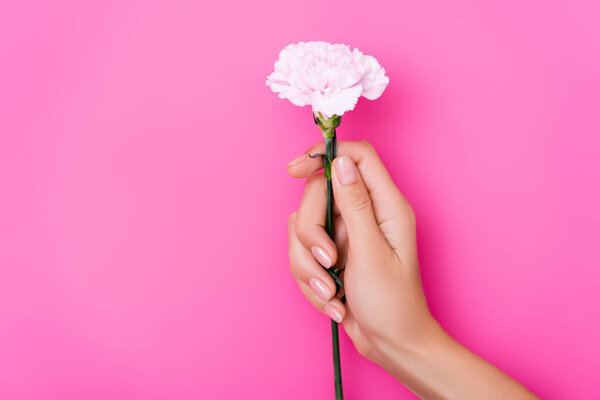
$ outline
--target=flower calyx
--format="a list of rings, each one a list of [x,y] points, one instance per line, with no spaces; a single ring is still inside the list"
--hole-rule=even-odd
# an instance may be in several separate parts
[[[336,128],[340,125],[341,121],[341,116],[335,115],[329,118],[325,118],[320,112],[318,116],[313,114],[314,121],[316,125],[320,128],[325,139],[332,139],[335,134]]]

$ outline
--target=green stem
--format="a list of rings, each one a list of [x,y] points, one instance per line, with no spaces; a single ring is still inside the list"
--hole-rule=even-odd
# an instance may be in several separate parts
[[[326,230],[331,239],[334,240],[333,207],[334,202],[331,178],[331,163],[337,154],[337,140],[334,128],[333,135],[330,139],[325,138],[326,148],[326,155],[328,156],[323,158],[324,164],[324,172],[327,182],[327,201],[326,224]],[[338,323],[331,319],[332,342],[333,354],[334,380],[336,400],[343,400],[343,395],[341,373]],[[337,275],[336,267],[332,265],[331,270]]]
[[[334,374],[334,381],[336,397],[336,400],[343,400],[343,394],[341,374],[341,366],[340,357],[339,340],[338,325],[336,321],[332,320],[331,319],[332,341],[333,354]]]

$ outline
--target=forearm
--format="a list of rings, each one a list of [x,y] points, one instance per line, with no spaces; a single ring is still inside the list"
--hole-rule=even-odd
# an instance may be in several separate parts
[[[471,352],[447,334],[436,322],[433,328],[417,344],[391,345],[385,349],[386,356],[382,366],[409,388],[418,396],[423,399],[503,399],[520,400],[537,398],[515,380],[482,358]]]

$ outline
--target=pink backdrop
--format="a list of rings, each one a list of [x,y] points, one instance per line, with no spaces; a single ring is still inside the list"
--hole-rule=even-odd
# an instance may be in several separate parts
[[[340,0],[216,2],[188,1],[21,1],[3,2],[0,11],[0,399],[333,399],[329,321],[306,304],[288,270],[286,221],[298,203],[304,183],[287,177],[285,165],[320,137],[308,111],[279,99],[263,85],[280,49],[290,42],[319,39],[348,43],[378,58],[392,80],[383,96],[373,103],[363,99],[344,120],[339,133],[341,140],[368,139],[375,145],[395,180],[416,209],[424,286],[434,315],[460,341],[509,372],[545,399],[600,398],[600,342],[598,308],[600,301],[600,109],[600,7],[595,0],[409,2]],[[362,359],[342,333],[343,380],[347,399],[408,399],[414,396],[378,367]]]

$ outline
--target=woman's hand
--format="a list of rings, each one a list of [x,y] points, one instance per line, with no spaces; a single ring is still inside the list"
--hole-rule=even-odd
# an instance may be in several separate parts
[[[415,217],[411,206],[398,190],[372,146],[364,142],[338,142],[339,155],[332,164],[332,182],[335,201],[335,242],[330,239],[325,230],[326,200],[326,178],[318,172],[323,166],[321,158],[311,159],[307,154],[324,153],[324,143],[317,143],[301,156],[288,165],[289,175],[299,178],[309,177],[299,209],[289,217],[290,269],[307,299],[319,310],[342,324],[360,354],[381,366],[423,398],[530,398],[531,394],[516,382],[490,364],[472,353],[448,336],[430,314],[420,280],[416,241]],[[346,305],[340,301],[341,293],[335,296],[335,284],[323,267],[327,268],[333,265],[344,270],[342,277],[345,287]]]
[[[417,255],[414,213],[410,205],[398,190],[372,146],[365,142],[341,142],[337,144],[340,156],[333,161],[332,182],[336,206],[335,227],[335,244],[325,232],[326,180],[323,175],[315,172],[323,167],[322,161],[305,155],[288,166],[289,173],[297,178],[309,177],[299,209],[290,216],[289,228],[291,270],[309,301],[318,309],[342,324],[361,355],[380,364],[382,357],[381,352],[393,342],[406,344],[420,340],[436,323],[429,311],[421,286]],[[344,270],[343,277],[347,302],[345,307],[335,295],[335,283],[323,268],[332,265]],[[307,154],[324,153],[324,143],[319,143],[308,150]]]

